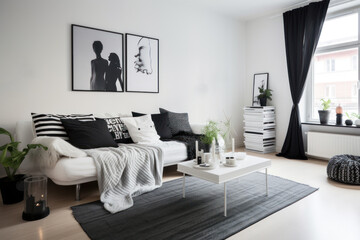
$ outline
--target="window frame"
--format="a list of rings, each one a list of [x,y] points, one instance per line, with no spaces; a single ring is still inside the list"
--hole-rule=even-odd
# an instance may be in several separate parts
[[[357,84],[360,84],[360,60],[359,62],[360,56],[360,7],[359,7],[338,11],[327,15],[325,21],[336,18],[355,13],[359,14],[358,15],[358,40],[344,43],[340,43],[327,46],[318,47],[316,50],[314,55],[324,53],[344,50],[357,48],[358,52],[357,58],[358,76],[358,80]],[[306,83],[304,102],[305,106],[305,116],[306,122],[318,122],[319,120],[312,117],[312,112],[314,108],[313,98],[314,96],[314,59],[312,59]],[[358,89],[358,114],[360,114],[360,89]],[[330,123],[334,123],[336,121],[331,120]]]

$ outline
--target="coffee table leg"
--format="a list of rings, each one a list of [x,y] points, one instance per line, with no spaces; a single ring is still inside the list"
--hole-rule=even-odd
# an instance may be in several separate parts
[[[226,181],[224,184],[224,215],[226,218],[227,214],[227,205],[226,190]]]
[[[185,173],[183,173],[183,196],[181,197],[185,198]]]
[[[268,196],[268,179],[267,168],[265,168],[266,184],[266,196]]]

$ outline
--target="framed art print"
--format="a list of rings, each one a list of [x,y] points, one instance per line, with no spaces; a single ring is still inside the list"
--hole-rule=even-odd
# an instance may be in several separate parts
[[[76,25],[72,24],[72,91],[91,91],[114,92],[124,92],[123,40],[123,34],[116,32],[109,31],[88,27]]]
[[[258,97],[260,93],[259,91],[259,87],[262,88],[267,89],[268,87],[268,82],[269,74],[267,73],[261,73],[257,74],[254,74],[253,87],[253,95],[252,106],[260,106],[260,103],[257,97]]]
[[[158,39],[142,36],[131,34],[126,34],[126,91],[129,92],[157,93],[159,93],[159,41]]]

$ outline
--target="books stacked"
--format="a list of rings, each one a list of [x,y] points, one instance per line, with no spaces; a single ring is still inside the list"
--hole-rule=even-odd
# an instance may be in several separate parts
[[[244,135],[245,141],[244,141],[246,149],[260,152],[264,153],[268,153],[275,152],[275,107],[271,106],[267,106],[263,107],[244,107]]]

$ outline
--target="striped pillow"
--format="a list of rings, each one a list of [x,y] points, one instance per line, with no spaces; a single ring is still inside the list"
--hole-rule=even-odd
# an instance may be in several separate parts
[[[31,113],[35,132],[37,137],[44,136],[55,137],[59,137],[65,140],[69,139],[67,134],[62,124],[60,119],[76,119],[82,121],[94,121],[96,120],[93,114],[73,114],[69,115],[49,114],[45,114]]]

